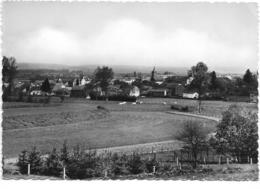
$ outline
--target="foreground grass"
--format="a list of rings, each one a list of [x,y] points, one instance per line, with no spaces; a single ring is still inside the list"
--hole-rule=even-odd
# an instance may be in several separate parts
[[[233,164],[231,165],[208,165],[203,168],[199,168],[195,170],[191,171],[186,171],[184,170],[176,174],[170,172],[166,172],[153,174],[142,173],[144,174],[134,175],[120,176],[112,178],[105,178],[103,177],[91,179],[88,180],[98,180],[103,179],[107,180],[111,179],[116,180],[120,179],[121,180],[130,180],[134,179],[151,180],[192,180],[215,181],[259,181],[259,172],[257,163],[253,165],[241,164]],[[4,174],[2,179],[11,180],[23,179],[28,180],[62,180],[62,177],[54,177],[34,175],[23,175],[15,174],[17,175],[8,174]]]

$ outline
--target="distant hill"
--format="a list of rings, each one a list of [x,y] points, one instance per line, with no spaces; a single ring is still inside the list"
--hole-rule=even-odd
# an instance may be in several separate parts
[[[73,70],[81,70],[87,73],[93,73],[95,69],[99,66],[104,66],[102,65],[95,64],[85,65],[80,65],[60,64],[38,63],[18,63],[18,68],[22,70],[27,69],[45,69],[58,70],[67,69],[72,71]],[[107,66],[112,67],[115,73],[129,73],[134,72],[151,73],[152,69],[153,69],[154,65],[148,66],[150,65],[142,65],[138,66],[134,65],[109,65]],[[230,67],[226,66],[224,67],[218,66],[220,67],[212,67],[214,68],[209,67],[210,72],[214,70],[215,71],[219,74],[244,74],[246,70],[246,68],[240,67]],[[175,75],[186,75],[189,68],[189,67],[159,66],[155,66],[155,70],[160,73],[168,72],[172,72]],[[256,70],[251,70],[252,72],[256,72]]]
[[[55,64],[51,64],[37,63],[39,64],[33,63],[18,63],[18,68],[22,70],[27,69],[36,69],[34,70],[41,69],[46,69],[59,70],[63,69],[74,70],[81,70],[88,73],[93,73],[95,69],[99,66],[103,66],[101,65],[82,65],[72,66],[64,64],[65,65]],[[153,66],[146,66],[148,65],[142,66],[120,65],[110,65],[108,66],[113,68],[114,72],[119,73],[125,73],[136,72],[149,73],[153,70]],[[157,66],[159,67],[155,67],[156,71],[162,73],[167,71],[168,72],[172,72],[176,75],[186,75],[187,73],[188,68],[182,67],[167,67]]]

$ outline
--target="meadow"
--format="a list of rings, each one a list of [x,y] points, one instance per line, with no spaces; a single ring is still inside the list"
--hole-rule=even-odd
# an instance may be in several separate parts
[[[217,122],[183,115],[167,114],[166,112],[171,110],[169,105],[178,103],[181,104],[186,104],[190,106],[196,106],[197,101],[178,99],[172,99],[164,98],[160,99],[146,98],[142,98],[143,104],[136,104],[128,103],[120,106],[118,102],[91,101],[83,99],[73,99],[69,98],[62,103],[51,103],[46,105],[38,104],[28,104],[16,102],[4,104],[3,113],[3,154],[5,158],[17,157],[20,152],[25,149],[29,149],[33,146],[37,146],[42,152],[48,151],[53,147],[59,148],[65,140],[72,146],[78,144],[82,145],[85,149],[92,148],[105,148],[146,143],[150,143],[170,140],[174,140],[181,128],[184,121],[188,119],[195,119],[204,122],[206,127],[214,132],[216,123]],[[202,114],[212,116],[221,117],[221,112],[231,104],[230,102],[210,101],[204,101],[203,104]],[[241,106],[243,106],[250,110],[257,110],[257,105],[246,103]],[[97,105],[105,107],[105,109],[97,109]],[[175,145],[174,149],[181,146]],[[196,110],[191,113],[197,113]]]

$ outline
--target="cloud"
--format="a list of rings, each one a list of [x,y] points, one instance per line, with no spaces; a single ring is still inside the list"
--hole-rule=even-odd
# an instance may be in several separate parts
[[[164,31],[159,28],[152,28],[136,20],[128,19],[122,19],[112,22],[110,22],[100,31],[91,36],[80,37],[75,34],[68,32],[56,30],[52,28],[43,28],[32,34],[20,44],[20,50],[25,58],[29,61],[62,63],[72,61],[71,64],[76,63],[80,63],[91,64],[96,63],[110,65],[116,64],[139,65],[185,66],[189,66],[193,65],[199,61],[204,61],[210,66],[224,65],[237,66],[245,62],[247,63],[255,61],[256,55],[254,51],[249,46],[236,46],[226,41],[221,41],[216,37],[214,38],[207,33],[181,28],[176,30],[168,31]]]

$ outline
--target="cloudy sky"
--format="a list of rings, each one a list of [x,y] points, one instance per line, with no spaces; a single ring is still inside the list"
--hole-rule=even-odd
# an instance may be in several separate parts
[[[233,71],[240,71],[249,68],[253,70],[257,70],[257,5],[253,3],[232,4],[228,3],[187,3],[98,3],[76,2],[72,3],[52,2],[5,2],[3,6],[2,19],[3,42],[2,46],[3,55],[16,57],[18,62],[67,64],[72,65],[86,64],[119,65],[146,65],[181,67],[189,67],[200,61],[206,62],[210,69]]]

